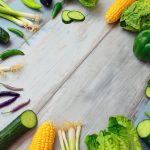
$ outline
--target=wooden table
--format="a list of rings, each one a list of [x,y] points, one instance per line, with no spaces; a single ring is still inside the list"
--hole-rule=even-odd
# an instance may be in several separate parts
[[[64,9],[72,10],[73,9],[82,11],[86,16],[86,20],[81,23],[74,23],[67,25],[62,23],[60,14],[55,20],[51,20],[51,10],[44,8],[39,12],[36,12],[26,7],[19,0],[8,0],[8,3],[14,8],[18,10],[23,10],[28,12],[41,13],[43,17],[41,25],[40,31],[33,33],[23,30],[28,38],[30,45],[29,47],[22,39],[11,33],[11,42],[9,45],[5,46],[0,45],[0,52],[6,49],[17,48],[22,50],[26,53],[25,57],[20,56],[12,58],[1,63],[0,66],[10,65],[19,62],[25,63],[24,69],[21,72],[13,74],[8,74],[4,77],[0,77],[0,81],[6,83],[25,88],[20,99],[12,105],[4,109],[1,109],[0,112],[9,110],[14,106],[21,102],[31,98],[31,104],[24,109],[32,109],[38,114],[39,124],[47,120],[52,120],[56,123],[61,123],[66,120],[71,121],[83,120],[86,126],[83,130],[81,140],[81,150],[85,150],[84,138],[86,134],[90,134],[96,132],[105,127],[108,120],[108,117],[117,114],[122,114],[134,118],[135,115],[143,101],[146,103],[144,92],[144,88],[149,77],[149,65],[139,62],[134,56],[132,52],[133,42],[135,35],[123,30],[117,25],[107,25],[104,19],[105,12],[113,0],[101,0],[96,8],[92,10],[86,9],[76,2],[65,4]],[[22,137],[12,146],[11,150],[26,150],[35,131],[35,129]],[[19,112],[10,115],[0,115],[0,128],[2,129],[24,110],[20,110]],[[18,27],[10,22],[0,18],[0,25],[6,29],[9,27]],[[60,148],[57,138],[54,150],[59,150]]]

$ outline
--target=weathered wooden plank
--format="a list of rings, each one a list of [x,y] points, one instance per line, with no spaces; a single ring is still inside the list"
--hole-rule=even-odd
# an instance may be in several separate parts
[[[50,21],[43,26],[40,31],[34,34],[28,41],[33,44],[29,46],[25,44],[18,48],[22,49],[26,53],[26,57],[15,57],[4,62],[0,66],[9,65],[13,63],[20,62],[26,63],[24,69],[19,73],[13,74],[9,74],[5,77],[0,78],[1,82],[5,82],[24,87],[25,91],[22,93],[22,97],[15,103],[9,107],[1,110],[1,112],[5,110],[5,112],[22,101],[31,98],[32,101],[30,105],[24,109],[30,108],[34,110],[35,112],[39,112],[41,109],[61,86],[69,77],[74,71],[86,58],[111,29],[112,27],[107,25],[104,21],[104,14],[107,8],[112,0],[101,2],[100,2],[100,3],[94,11],[90,10],[84,9],[81,5],[73,3],[66,6],[65,9],[75,9],[82,10],[84,14],[87,14],[86,20],[82,23],[74,23],[70,25],[66,25],[61,22],[60,14],[54,21]],[[2,123],[0,125],[1,129],[14,119],[21,111],[11,115],[0,115],[0,119]],[[98,11],[101,10],[101,12]]]
[[[83,129],[81,143],[81,149],[85,149],[84,140],[85,134],[97,132],[101,129],[105,127],[109,116],[117,114],[121,114],[131,116],[143,97],[144,84],[143,84],[149,75],[149,66],[142,63],[137,60],[133,55],[132,51],[132,47],[134,35],[124,31],[119,27],[115,27],[109,34],[91,54],[69,79],[53,97],[41,111],[38,115],[39,119],[39,123],[50,119],[57,123],[58,122],[62,122],[66,120],[72,121],[79,120],[83,120],[86,125],[87,126]],[[29,133],[16,144],[13,148],[19,150],[26,147],[30,143],[31,135],[34,133]],[[58,138],[54,149],[59,149]]]

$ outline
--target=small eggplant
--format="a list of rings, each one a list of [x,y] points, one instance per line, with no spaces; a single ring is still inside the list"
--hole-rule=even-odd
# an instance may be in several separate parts
[[[51,6],[52,0],[40,0],[40,1],[44,6],[49,7]]]
[[[9,96],[19,97],[20,95],[20,94],[15,92],[9,91],[0,91],[0,97],[4,97]]]
[[[6,107],[7,106],[11,104],[16,101],[19,96],[14,96],[14,97],[8,100],[1,103],[0,104],[0,108]]]

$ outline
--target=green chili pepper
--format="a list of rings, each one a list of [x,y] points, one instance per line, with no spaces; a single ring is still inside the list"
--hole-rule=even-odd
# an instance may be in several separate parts
[[[52,12],[52,18],[54,19],[58,14],[62,8],[63,4],[63,2],[57,2],[54,6]]]
[[[27,40],[23,32],[17,29],[13,28],[8,28],[8,30],[12,32],[25,40],[25,42],[27,42],[29,44],[27,41]]]
[[[1,53],[0,55],[0,59],[3,60],[4,60],[10,57],[17,55],[24,55],[24,54],[21,50],[13,49],[11,50],[7,50]]]
[[[136,38],[135,39],[134,44],[133,51],[135,55],[139,60],[147,62],[150,62],[150,30],[145,30],[141,32],[140,32]]]

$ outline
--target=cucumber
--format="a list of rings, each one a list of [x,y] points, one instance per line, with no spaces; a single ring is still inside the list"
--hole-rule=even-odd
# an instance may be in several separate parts
[[[2,150],[6,150],[21,136],[28,131],[36,126],[38,121],[37,122],[37,117],[35,113],[31,110],[26,110],[6,127],[1,131],[0,132],[0,149]]]
[[[69,11],[71,12],[67,12],[69,13],[67,14],[69,18],[75,21],[84,21],[85,19],[85,17],[81,12],[77,11]]]
[[[142,121],[138,124],[137,128],[137,132],[140,138],[150,147],[150,120],[148,119]]]
[[[146,97],[150,99],[150,86],[147,86],[145,90]]]
[[[66,24],[68,24],[72,22],[73,21],[70,17],[69,19],[68,13],[71,11],[67,10],[64,10],[62,13],[62,21]]]

